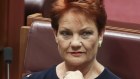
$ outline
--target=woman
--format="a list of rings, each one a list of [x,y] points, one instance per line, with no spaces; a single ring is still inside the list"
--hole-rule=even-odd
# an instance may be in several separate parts
[[[55,38],[58,45],[58,47],[60,54],[64,61],[61,63],[45,71],[38,72],[30,75],[27,75],[25,79],[118,79],[120,78],[116,76],[96,60],[96,57],[98,49],[101,45],[103,39],[103,35],[105,30],[106,19],[106,13],[104,9],[103,2],[103,0],[88,0],[82,1],[62,0],[58,0],[53,4],[51,20],[52,28],[53,26]]]

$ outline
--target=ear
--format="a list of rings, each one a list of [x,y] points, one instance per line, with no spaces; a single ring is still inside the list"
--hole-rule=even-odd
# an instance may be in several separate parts
[[[58,43],[57,35],[57,31],[55,30],[53,30],[53,32],[55,39],[56,43]]]
[[[53,9],[58,11],[64,9],[66,6],[66,1],[64,0],[55,0],[57,1],[53,3]]]
[[[105,30],[105,29],[106,28],[102,29],[101,33],[99,35],[99,42],[102,43]]]

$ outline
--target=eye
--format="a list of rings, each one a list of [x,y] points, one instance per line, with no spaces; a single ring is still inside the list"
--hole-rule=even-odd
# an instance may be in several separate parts
[[[67,36],[73,35],[72,34],[72,33],[68,31],[60,31],[60,33],[61,35],[66,37]]]
[[[93,35],[93,31],[83,31],[81,34],[82,37],[85,38],[90,37],[88,36]]]
[[[87,35],[92,35],[92,32],[88,31],[85,32],[84,31],[82,35],[86,36]]]

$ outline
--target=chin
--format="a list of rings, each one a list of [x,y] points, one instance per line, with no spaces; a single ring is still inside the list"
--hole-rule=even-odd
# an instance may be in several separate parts
[[[70,65],[73,66],[79,66],[85,63],[86,63],[86,61],[82,59],[66,59],[65,62]]]

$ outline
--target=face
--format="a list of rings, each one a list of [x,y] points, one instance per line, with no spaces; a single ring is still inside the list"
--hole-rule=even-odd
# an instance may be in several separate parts
[[[77,14],[79,15],[74,14],[69,12],[62,17],[59,22],[59,26],[58,30],[56,34],[56,41],[58,45],[58,49],[60,53],[60,55],[64,60],[67,63],[73,65],[79,65],[92,62],[96,57],[96,55],[98,47],[98,43],[101,38],[102,40],[102,35],[100,36],[96,27],[95,23],[94,23],[89,20],[87,20],[84,16]]]

